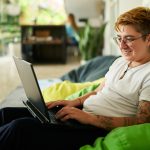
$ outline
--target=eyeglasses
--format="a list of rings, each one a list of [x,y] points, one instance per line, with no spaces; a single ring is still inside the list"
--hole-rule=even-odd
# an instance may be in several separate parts
[[[129,44],[136,40],[148,35],[149,34],[144,34],[146,35],[142,35],[138,37],[127,36],[127,37],[122,38],[118,36],[119,37],[115,37],[113,38],[117,45],[120,45],[121,42],[123,42],[128,45]]]

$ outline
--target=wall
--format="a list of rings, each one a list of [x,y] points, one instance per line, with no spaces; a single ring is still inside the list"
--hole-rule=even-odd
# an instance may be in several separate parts
[[[150,7],[150,0],[143,0],[143,6],[145,6]]]
[[[77,18],[89,18],[98,17],[101,12],[101,11],[103,8],[102,4],[102,0],[64,0],[65,8],[66,12],[68,13],[72,12],[70,13],[74,13]]]
[[[143,4],[142,0],[119,0],[118,2],[119,8],[118,6],[119,12],[119,16],[122,12],[123,13],[128,10],[138,6],[142,6],[142,2]]]
[[[95,24],[95,26],[98,25],[98,21],[101,20],[101,15],[103,11],[104,7],[104,5],[103,0],[64,0],[65,9],[68,14],[71,13],[73,13],[75,15],[76,21],[77,21],[79,25],[80,24],[79,19],[90,19],[91,23]]]

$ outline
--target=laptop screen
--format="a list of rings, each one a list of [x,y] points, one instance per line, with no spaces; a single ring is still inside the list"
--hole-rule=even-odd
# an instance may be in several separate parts
[[[44,115],[47,119],[49,118],[47,112],[47,110],[43,97],[39,86],[38,83],[34,70],[33,65],[30,63],[14,56],[13,57],[14,61],[16,65],[19,75],[27,97],[30,102]]]

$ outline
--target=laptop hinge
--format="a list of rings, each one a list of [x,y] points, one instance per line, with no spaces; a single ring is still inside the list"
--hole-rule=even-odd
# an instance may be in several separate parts
[[[26,106],[30,113],[42,123],[49,123],[50,121],[37,109],[28,99],[27,101],[23,101],[23,104]]]

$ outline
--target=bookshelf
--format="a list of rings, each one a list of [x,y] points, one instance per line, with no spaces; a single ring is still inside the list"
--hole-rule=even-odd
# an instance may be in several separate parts
[[[65,63],[67,58],[67,50],[66,45],[67,47],[66,40],[66,33],[65,26],[63,25],[22,25],[21,28],[21,51],[23,59],[27,60],[31,62],[53,62],[57,63],[58,62]]]

